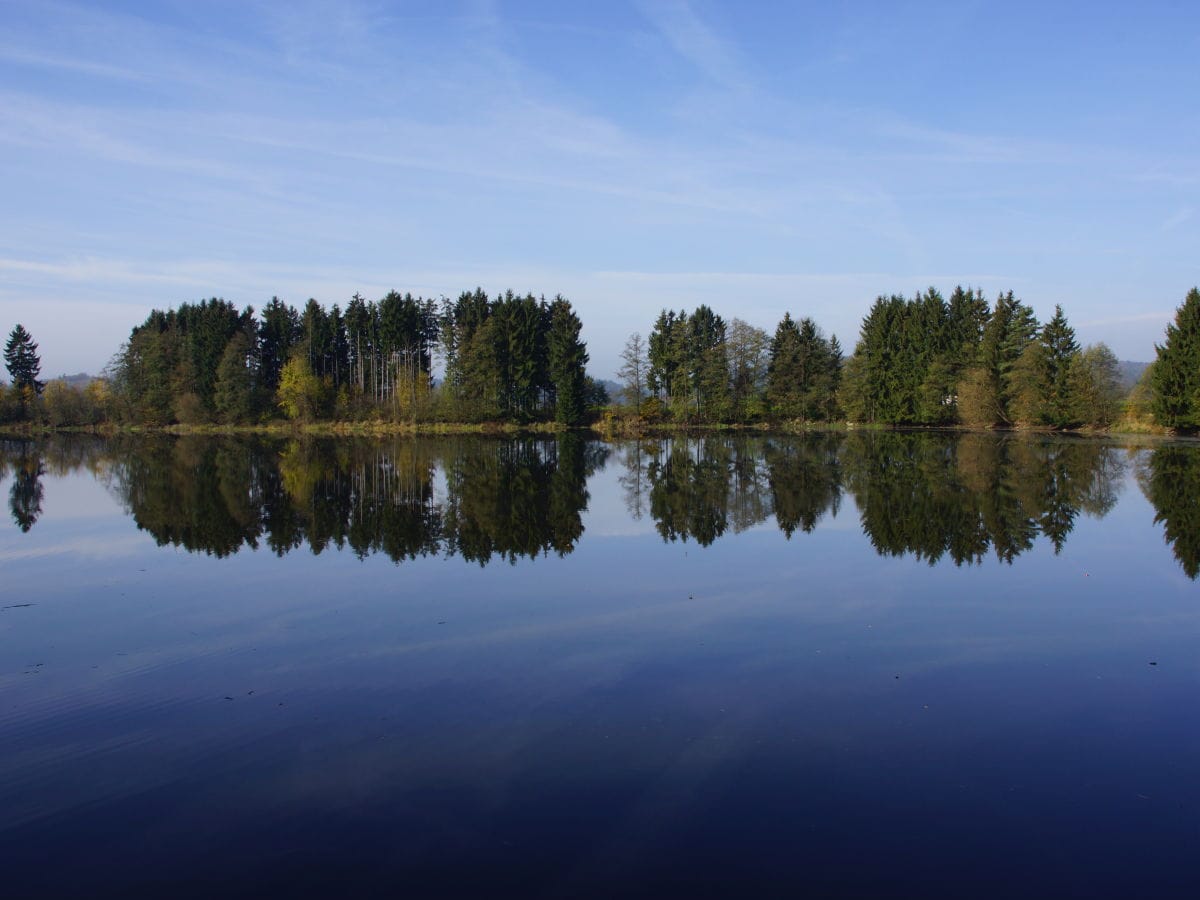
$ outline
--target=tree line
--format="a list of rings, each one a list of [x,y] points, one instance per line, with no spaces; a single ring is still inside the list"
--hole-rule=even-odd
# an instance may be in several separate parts
[[[795,419],[828,423],[839,417],[838,397],[843,363],[842,351],[836,335],[828,338],[810,317],[796,321],[787,313],[773,334],[736,318],[728,323],[705,304],[691,312],[662,310],[647,341],[638,332],[630,336],[622,351],[620,372],[625,410],[651,422],[670,421],[693,424],[764,422]]]
[[[4,349],[11,384],[0,387],[0,421],[42,421],[50,425],[211,423],[250,424],[286,417],[297,421],[556,422],[573,427],[595,418],[610,400],[602,386],[587,374],[588,353],[579,318],[568,301],[477,290],[439,301],[391,292],[377,302],[355,295],[343,310],[310,300],[300,310],[274,297],[259,314],[216,298],[151,312],[113,359],[104,378],[81,390],[40,379],[37,345],[21,325],[15,327]],[[989,303],[980,291],[957,286],[947,299],[934,287],[911,297],[879,296],[864,318],[853,353],[846,359],[837,335],[827,336],[814,319],[786,314],[772,333],[736,318],[728,321],[708,306],[660,312],[647,338],[632,334],[621,352],[621,395],[604,412],[611,422],[703,424],[822,423],[840,421],[886,425],[1067,428],[1100,427],[1145,418],[1158,426],[1189,431],[1200,429],[1200,288],[1189,291],[1144,378],[1130,397],[1123,397],[1117,359],[1103,342],[1083,348],[1060,305],[1045,324],[1010,290]]]
[[[442,302],[390,292],[376,303],[355,295],[343,311],[336,303],[330,310],[311,299],[300,310],[274,297],[259,313],[216,298],[153,312],[135,328],[108,367],[105,378],[78,392],[58,383],[45,384],[25,375],[38,347],[20,325],[13,332],[12,386],[0,396],[0,419],[40,420],[52,425],[90,425],[105,421],[133,424],[255,424],[285,417],[296,421],[533,422],[553,421],[569,426],[584,424],[591,410],[607,401],[601,386],[587,375],[588,352],[581,335],[582,324],[569,301],[559,295],[549,301],[508,291],[490,298],[479,289]],[[440,383],[433,376],[435,354],[443,363]]]
[[[1082,348],[1060,304],[1045,324],[1011,291],[1001,293],[990,304],[981,291],[957,285],[948,298],[932,287],[908,299],[901,295],[879,296],[864,317],[853,353],[846,359],[836,335],[828,337],[811,318],[785,314],[772,335],[737,318],[728,323],[706,305],[691,312],[662,310],[646,341],[639,332],[629,336],[621,355],[622,415],[648,420],[694,423],[848,422],[897,426],[1103,428],[1148,417],[1159,426],[1183,430],[1200,430],[1200,290],[1193,288],[1187,295],[1143,379],[1129,398],[1122,387],[1118,359],[1103,342]]]
[[[1081,349],[1060,305],[1047,323],[1040,324],[1032,310],[1008,291],[988,305],[981,292],[957,287],[947,301],[933,288],[907,300],[899,296],[879,297],[864,320],[858,345],[847,369],[844,402],[850,419],[891,424],[1000,426],[1107,427],[1117,419],[1121,395],[1118,360],[1104,343]]]
[[[846,360],[836,335],[828,337],[810,317],[795,320],[787,313],[771,335],[736,318],[729,324],[705,305],[691,312],[662,311],[647,342],[634,333],[624,347],[620,374],[626,408],[648,419],[701,423],[798,421],[819,423],[842,420],[884,425],[1106,427],[1117,421],[1122,397],[1117,359],[1103,343],[1081,349],[1060,305],[1049,322],[1040,325],[1031,309],[1008,291],[989,304],[980,292],[958,286],[946,300],[934,287],[909,299],[899,295],[878,297],[865,317],[853,354]]]

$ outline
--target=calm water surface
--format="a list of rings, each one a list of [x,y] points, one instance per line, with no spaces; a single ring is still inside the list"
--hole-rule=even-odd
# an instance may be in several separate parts
[[[0,536],[0,862],[5,896],[1013,896],[1200,896],[1200,447],[1038,438],[854,433],[796,438],[708,438],[609,444],[571,438],[276,442],[161,438],[0,443],[0,497],[9,501]]]

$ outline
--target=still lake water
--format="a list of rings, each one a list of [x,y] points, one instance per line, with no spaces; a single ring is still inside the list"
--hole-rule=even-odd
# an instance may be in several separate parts
[[[190,438],[0,442],[0,495],[10,501],[0,538],[0,858],[4,896],[1013,896],[1200,896],[1200,446],[1011,436],[857,433],[798,437],[710,437],[608,444],[575,438],[271,442]]]

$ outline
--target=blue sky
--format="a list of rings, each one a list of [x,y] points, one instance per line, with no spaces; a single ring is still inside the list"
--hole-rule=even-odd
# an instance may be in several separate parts
[[[771,330],[785,312],[813,317],[849,349],[875,295],[966,283],[994,294],[1011,288],[1045,320],[1061,302],[1082,343],[1104,340],[1123,358],[1146,360],[1187,290],[1200,279],[1200,7],[1190,3],[720,3],[698,0],[590,3],[522,2],[57,3],[0,1],[0,161],[4,178],[0,239],[0,330],[21,321],[41,344],[44,375],[99,370],[148,311],[210,296],[259,307],[272,296],[343,304],[356,291],[375,299],[391,288],[437,297],[476,287],[570,297],[583,319],[595,374],[610,377],[629,333],[648,333],[658,310],[703,304]]]

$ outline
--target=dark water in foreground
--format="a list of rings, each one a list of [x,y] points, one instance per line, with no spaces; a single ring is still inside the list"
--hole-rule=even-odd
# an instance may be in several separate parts
[[[604,444],[569,438],[524,441],[459,439],[316,443],[159,439],[0,444],[0,495],[10,505],[0,536],[0,870],[3,896],[1198,896],[1200,880],[1200,447],[985,436],[856,434]]]

